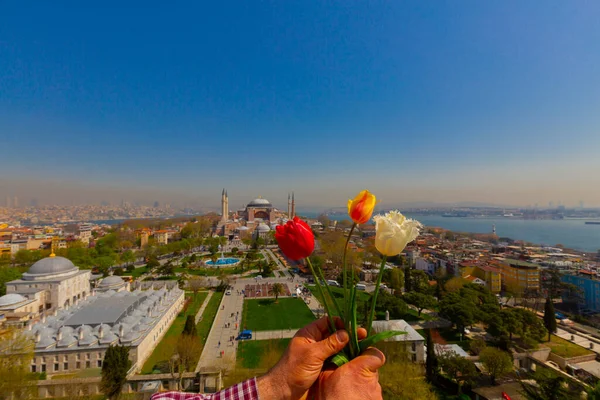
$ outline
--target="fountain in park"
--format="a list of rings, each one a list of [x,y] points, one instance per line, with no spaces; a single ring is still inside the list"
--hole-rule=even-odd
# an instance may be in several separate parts
[[[239,258],[235,258],[231,257],[225,258],[224,255],[223,249],[221,245],[220,244],[218,248],[221,253],[221,258],[216,260],[213,264],[212,260],[206,262],[206,265],[211,267],[216,266],[231,266],[235,265],[240,261]]]

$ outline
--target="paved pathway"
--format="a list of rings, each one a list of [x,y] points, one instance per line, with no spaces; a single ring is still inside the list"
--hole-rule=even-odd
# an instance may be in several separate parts
[[[238,282],[246,280],[238,280],[233,289],[231,295],[224,295],[215,318],[198,364],[197,370],[204,368],[225,368],[231,365],[235,365],[235,356],[237,348],[237,341],[230,342],[230,336],[236,337],[239,331],[236,327],[236,314],[238,327],[240,323],[243,305],[243,295],[237,294],[237,290],[241,290],[242,284]],[[235,317],[230,317],[232,313]],[[228,328],[225,324],[229,324]]]
[[[253,340],[268,340],[275,339],[292,338],[296,333],[299,329],[287,329],[285,330],[259,331],[253,333]]]
[[[206,307],[214,292],[213,290],[210,290],[201,307],[197,313],[195,317],[195,323],[197,324],[202,317],[204,311]]]
[[[275,255],[271,249],[267,249],[263,252],[266,252],[269,256],[278,266],[278,268],[279,272],[283,274],[283,277],[289,278],[292,276],[291,275],[288,270],[283,264],[279,258]]]

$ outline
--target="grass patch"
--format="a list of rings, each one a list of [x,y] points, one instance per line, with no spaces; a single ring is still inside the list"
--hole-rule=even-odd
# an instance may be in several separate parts
[[[144,266],[142,267],[136,268],[131,272],[124,271],[124,275],[131,276],[135,278],[139,278],[142,275],[146,273],[150,272],[150,268],[146,267],[148,266]]]
[[[212,296],[204,311],[201,319],[197,325],[197,332],[202,344],[206,343],[207,338],[220,305],[222,299],[224,294],[223,292],[215,292]]]
[[[257,340],[243,341],[240,342],[237,350],[237,356],[236,367],[241,368],[254,369],[259,368],[267,370],[271,367],[280,359],[287,347],[291,339],[287,338],[285,339],[263,340],[255,341]]]
[[[300,328],[314,321],[314,316],[302,299],[294,298],[280,298],[277,304],[274,299],[257,299],[244,301],[242,325],[245,329],[249,329],[255,331],[290,329]]]
[[[171,339],[178,337],[183,330],[187,316],[196,314],[209,293],[207,292],[199,292],[196,296],[191,295],[186,293],[186,298],[192,299],[191,300],[185,312],[180,312],[174,320],[164,336],[155,348],[151,355],[146,361],[141,372],[143,374],[151,374],[155,365],[162,361],[165,361],[173,353],[173,347],[176,342]]]
[[[551,348],[551,351],[557,355],[564,358],[568,358],[588,355],[593,353],[593,352],[583,347],[568,341],[553,334],[550,342],[545,342],[541,345]]]

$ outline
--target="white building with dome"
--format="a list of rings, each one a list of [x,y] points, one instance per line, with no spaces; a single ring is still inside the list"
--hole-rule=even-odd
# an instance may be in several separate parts
[[[43,315],[39,323],[28,325],[28,334],[34,339],[34,357],[30,368],[31,372],[45,372],[49,375],[71,373],[90,368],[101,368],[105,352],[110,345],[123,345],[129,348],[129,357],[132,362],[132,371],[139,371],[184,306],[184,291],[179,289],[177,283],[173,283],[158,290],[136,290],[132,292],[125,290],[117,291],[109,290],[88,296],[67,309],[56,310],[49,316]],[[117,280],[108,280],[114,284]]]
[[[31,312],[30,318],[34,318],[46,310],[69,308],[83,300],[90,294],[90,286],[91,270],[80,270],[69,259],[52,255],[51,256],[38,261],[31,266],[21,279],[11,281],[6,283],[7,295],[0,297],[0,310],[16,312]]]

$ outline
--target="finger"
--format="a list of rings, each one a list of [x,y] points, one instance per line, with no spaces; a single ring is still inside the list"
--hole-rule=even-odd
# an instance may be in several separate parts
[[[303,337],[312,339],[316,341],[322,340],[328,333],[328,321],[327,317],[323,317],[300,329],[296,334],[295,337]]]
[[[336,333],[331,335],[325,339],[313,345],[314,356],[318,359],[323,362],[329,357],[334,355],[341,351],[349,341],[349,337],[348,333],[344,330],[338,330]]]
[[[349,362],[355,367],[360,368],[370,372],[374,373],[385,364],[385,357],[383,353],[376,348],[370,347],[359,356]]]
[[[367,336],[367,332],[365,328],[358,328],[357,333],[358,339],[361,340],[365,339]]]

